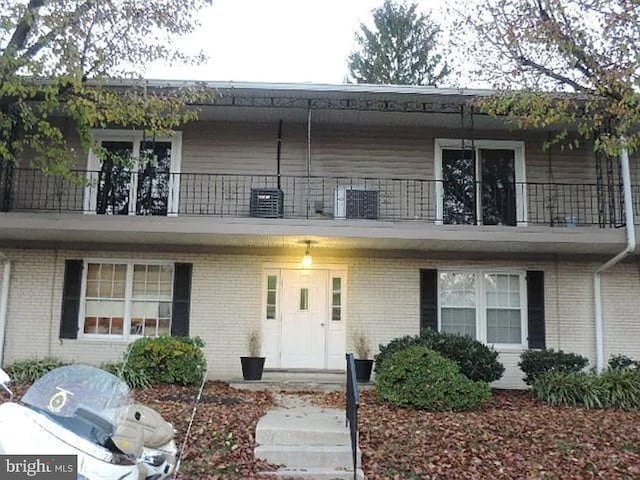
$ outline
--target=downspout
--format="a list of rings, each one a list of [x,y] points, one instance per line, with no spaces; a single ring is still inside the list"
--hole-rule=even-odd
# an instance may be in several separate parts
[[[11,259],[0,251],[0,261],[3,265],[2,289],[0,292],[0,366],[4,365],[4,347],[6,326],[6,322],[9,293],[9,287],[11,268]]]
[[[306,218],[309,219],[310,205],[310,186],[311,164],[311,128],[312,114],[311,105],[310,101],[308,105],[307,120],[307,164],[306,168],[307,172],[307,178],[306,205]]]
[[[595,327],[596,349],[596,372],[603,372],[605,364],[604,355],[604,327],[602,313],[601,274],[606,270],[618,263],[635,250],[636,244],[633,205],[628,150],[623,146],[620,158],[624,200],[627,244],[624,250],[596,269],[593,276],[595,307]]]

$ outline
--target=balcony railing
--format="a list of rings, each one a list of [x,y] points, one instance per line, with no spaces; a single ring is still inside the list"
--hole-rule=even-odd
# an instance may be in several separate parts
[[[133,172],[108,173],[76,171],[76,181],[45,175],[40,170],[15,168],[0,186],[0,211],[65,212],[141,215],[173,215],[229,217],[277,217],[290,218],[406,221],[451,224],[576,226],[588,225],[619,227],[624,219],[621,188],[594,184],[545,183],[513,183],[505,185],[488,185],[476,182],[447,182],[421,179],[274,175],[250,175],[203,173],[155,173],[154,178]],[[634,186],[634,204],[639,211],[640,186]]]

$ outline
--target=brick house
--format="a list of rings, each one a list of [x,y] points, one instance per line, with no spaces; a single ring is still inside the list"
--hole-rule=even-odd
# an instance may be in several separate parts
[[[95,137],[110,155],[127,155],[137,160],[126,168],[78,148],[77,166],[87,184],[71,183],[30,169],[28,158],[16,166],[0,166],[0,268],[4,272],[0,294],[0,333],[3,365],[25,358],[48,356],[97,364],[118,358],[128,343],[141,335],[187,334],[204,338],[211,379],[240,378],[240,356],[246,354],[249,333],[260,331],[267,369],[331,371],[344,369],[344,352],[352,350],[356,335],[364,335],[373,348],[396,337],[430,328],[470,335],[497,348],[507,371],[496,387],[522,387],[518,358],[523,348],[548,346],[584,354],[596,365],[617,352],[640,356],[640,309],[638,256],[632,255],[602,273],[601,303],[596,300],[593,272],[627,246],[624,193],[618,159],[598,158],[588,144],[573,150],[543,149],[550,132],[520,130],[472,110],[469,101],[492,92],[410,87],[346,85],[210,83],[219,96],[201,109],[199,119],[167,138],[151,137],[139,131],[95,130]],[[631,185],[637,196],[638,160],[631,158]],[[595,304],[602,305],[602,329],[597,328]],[[150,82],[150,88],[163,88],[168,82]],[[312,259],[310,266],[300,263],[307,252]],[[70,143],[78,143],[69,127]]]

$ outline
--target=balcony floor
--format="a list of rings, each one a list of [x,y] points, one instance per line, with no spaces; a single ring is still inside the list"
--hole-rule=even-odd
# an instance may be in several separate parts
[[[112,216],[77,214],[1,213],[0,218],[0,247],[7,247],[77,247],[102,248],[113,246],[142,249],[184,250],[189,245],[189,250],[236,249],[256,248],[274,250],[300,247],[300,241],[310,239],[318,241],[318,248],[329,249],[362,254],[362,250],[393,250],[403,252],[417,251],[483,253],[488,252],[585,255],[605,255],[617,253],[625,246],[625,229],[590,227],[500,226],[445,225],[421,222],[389,222],[370,220],[326,220],[193,217]]]

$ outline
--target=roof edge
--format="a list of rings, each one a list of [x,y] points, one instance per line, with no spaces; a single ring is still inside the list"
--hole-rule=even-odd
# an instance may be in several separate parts
[[[481,96],[489,96],[499,92],[497,90],[485,89],[441,88],[430,86],[358,84],[292,83],[251,82],[241,81],[207,81],[185,80],[137,79],[108,79],[99,81],[103,85],[115,87],[131,87],[143,84],[153,88],[175,88],[202,87],[214,89],[239,90],[290,91],[307,92],[385,94],[447,95],[476,97]]]

